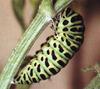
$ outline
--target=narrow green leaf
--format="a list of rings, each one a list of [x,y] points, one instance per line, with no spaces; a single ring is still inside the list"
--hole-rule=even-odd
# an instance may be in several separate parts
[[[24,19],[24,14],[23,10],[24,12],[25,0],[12,0],[12,5],[14,13],[16,17],[22,28],[22,30],[25,30],[26,29]]]

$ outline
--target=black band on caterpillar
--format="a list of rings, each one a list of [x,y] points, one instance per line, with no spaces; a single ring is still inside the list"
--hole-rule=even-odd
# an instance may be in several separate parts
[[[29,64],[20,71],[16,77],[15,76],[14,82],[20,84],[27,84],[36,83],[40,81],[40,80],[44,80],[49,78],[53,75],[54,75],[60,71],[68,62],[72,57],[79,49],[83,41],[84,37],[84,26],[82,17],[80,15],[69,8],[67,8],[59,14],[59,16],[58,20],[55,21],[56,25],[56,34],[52,36],[48,37],[47,42],[41,46],[41,50],[38,51]]]

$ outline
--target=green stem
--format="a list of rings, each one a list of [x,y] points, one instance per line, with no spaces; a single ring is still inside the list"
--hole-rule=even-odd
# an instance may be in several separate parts
[[[70,4],[73,0],[57,0],[57,1],[54,8],[56,9],[54,10],[58,12],[57,13],[61,11],[62,9],[63,8],[64,8]]]
[[[12,52],[11,56],[9,57],[8,62],[5,67],[0,77],[0,89],[9,89],[10,85],[11,82],[14,76],[22,62],[25,56],[28,52],[34,43],[35,41],[38,37],[40,33],[44,30],[43,28],[47,26],[47,25],[51,19],[52,15],[53,17],[54,15],[50,0],[42,0],[39,10],[38,14],[36,16],[28,28],[25,32],[22,37],[18,43],[16,47]],[[66,0],[66,1],[62,0],[64,2],[69,1],[71,0]],[[59,1],[61,0],[59,0],[57,0]],[[59,8],[61,8],[60,6]],[[63,7],[63,4],[62,5]]]
[[[15,74],[15,72],[13,71],[18,70],[19,67],[17,66],[21,64],[26,54],[33,44],[38,36],[39,36],[39,32],[40,34],[43,30],[40,29],[45,26],[47,26],[44,24],[47,24],[51,19],[50,15],[47,15],[47,12],[41,11],[37,14],[36,18],[35,18],[32,22],[29,27],[23,35],[22,39],[20,40],[16,47],[13,51],[11,55],[8,60],[8,62],[4,69],[2,73],[3,73],[0,80],[0,89],[7,89],[7,86],[8,88],[10,84],[9,84],[14,76]],[[49,9],[52,8],[49,6],[51,5],[50,2],[47,8],[50,8],[48,9],[49,11],[49,13],[51,13]],[[49,1],[47,0],[45,0],[44,5],[46,3],[47,5]],[[42,6],[44,7],[46,5]]]
[[[5,89],[9,86],[5,84],[9,83],[8,82],[10,83],[12,79],[10,78],[15,74],[14,72],[16,69],[17,71],[19,67],[17,66],[20,65],[20,62],[21,64],[26,54],[31,47],[35,41],[37,37],[40,32],[41,31],[42,33],[42,30],[39,30],[44,26],[44,24],[48,22],[48,18],[46,18],[46,16],[40,14],[39,13],[31,24],[30,26],[25,33],[22,38],[19,42],[16,47],[13,51],[11,56],[9,57],[8,62],[4,69],[3,74],[1,77],[0,82],[0,89]],[[36,29],[38,30],[33,30]]]

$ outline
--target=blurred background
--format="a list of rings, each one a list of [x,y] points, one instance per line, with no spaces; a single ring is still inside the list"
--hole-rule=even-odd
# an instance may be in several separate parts
[[[40,83],[34,84],[29,88],[32,89],[83,89],[90,81],[95,75],[93,72],[89,72],[85,73],[81,71],[82,68],[90,65],[94,65],[100,61],[100,22],[100,0],[75,0],[71,5],[72,9],[73,8],[83,16],[85,24],[86,29],[85,32],[85,37],[84,42],[81,48],[72,59],[67,66],[56,75],[54,76],[50,79],[45,81],[41,81]],[[0,1],[0,72],[1,72],[3,68],[7,61],[7,60],[15,46],[16,46],[17,41],[19,40],[22,34],[21,28],[13,12],[11,0],[5,0],[7,1],[1,0]],[[34,46],[29,53],[31,55],[33,55],[37,49],[40,49],[40,45],[41,43],[45,42],[46,37],[47,37],[51,34],[53,34],[53,32],[54,31],[50,30],[50,26],[48,26],[35,43]],[[30,19],[29,19],[32,14],[32,8],[28,2],[28,0],[26,0],[27,3],[25,7],[25,21],[28,25]],[[41,41],[42,39],[42,42]]]

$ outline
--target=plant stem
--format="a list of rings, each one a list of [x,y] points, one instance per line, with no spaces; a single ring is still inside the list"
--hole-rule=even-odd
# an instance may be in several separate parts
[[[20,40],[16,47],[13,51],[11,55],[8,60],[8,62],[4,69],[2,73],[4,74],[1,75],[0,84],[0,89],[7,89],[7,86],[8,88],[10,84],[9,84],[14,76],[15,74],[15,70],[18,70],[19,67],[17,66],[21,64],[26,54],[31,47],[35,41],[36,39],[43,30],[40,29],[44,26],[47,26],[44,24],[46,24],[52,19],[49,17],[50,15],[47,16],[47,13],[45,12],[39,12],[36,17],[32,22],[29,27],[23,35],[22,39]],[[50,1],[49,0],[45,0],[44,4],[46,4]],[[50,8],[50,6],[49,5],[51,5],[50,2],[48,6],[47,8],[49,8],[48,11]],[[44,7],[46,5],[42,6]],[[49,12],[50,14],[50,11]]]
[[[18,43],[16,47],[12,52],[11,56],[9,57],[8,62],[5,67],[0,77],[0,89],[9,89],[10,85],[11,82],[14,76],[22,62],[25,56],[28,52],[34,43],[35,41],[38,37],[40,33],[44,30],[43,28],[47,26],[47,25],[51,19],[52,16],[54,16],[52,5],[50,1],[52,0],[42,0],[39,10],[38,14],[36,16],[28,28],[25,32],[22,37]],[[71,0],[68,0],[65,1],[63,0],[61,1],[66,3],[66,1],[68,2],[67,3]],[[60,6],[58,9],[61,8]],[[59,1],[61,0],[57,0]],[[62,5],[63,7],[63,4]]]
[[[73,0],[57,0],[57,1],[54,8],[56,9],[54,10],[58,12],[57,13],[61,11],[62,9],[63,7],[63,9],[70,4]]]
[[[31,24],[29,28],[27,30],[23,36],[21,40],[17,45],[15,49],[13,51],[11,56],[9,57],[8,62],[4,69],[3,73],[0,80],[0,89],[5,89],[9,86],[7,85],[8,86],[4,85],[7,84],[9,82],[10,83],[12,79],[11,78],[15,73],[13,72],[19,68],[18,65],[20,65],[20,62],[21,64],[26,54],[27,51],[28,53],[28,51],[35,41],[37,37],[40,32],[41,31],[42,33],[42,30],[39,30],[44,26],[44,24],[48,22],[47,18],[43,15],[40,14],[39,13]],[[33,30],[33,28],[36,29],[38,30]]]

